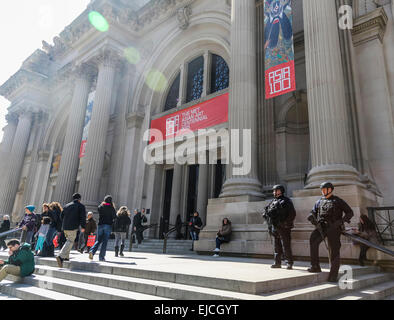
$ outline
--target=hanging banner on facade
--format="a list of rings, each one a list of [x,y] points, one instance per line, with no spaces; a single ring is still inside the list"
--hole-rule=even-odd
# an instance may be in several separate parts
[[[88,137],[88,133],[90,124],[93,106],[94,101],[95,91],[89,94],[88,98],[88,102],[86,110],[85,121],[84,125],[83,134],[80,150],[79,158],[83,158],[85,155],[87,141]]]
[[[205,129],[223,123],[228,122],[228,115],[229,95],[227,92],[226,94],[219,96],[199,104],[174,113],[151,121],[151,129],[159,130],[162,134],[164,140],[172,138],[182,133],[182,130],[187,130],[196,131],[200,129]],[[158,142],[157,137],[155,141],[152,141],[152,137],[149,143]]]
[[[293,33],[293,28],[292,0],[265,0],[264,4],[265,18],[264,24],[265,28],[264,32],[265,34],[264,44],[265,52],[265,95],[267,99],[282,95],[296,90]]]

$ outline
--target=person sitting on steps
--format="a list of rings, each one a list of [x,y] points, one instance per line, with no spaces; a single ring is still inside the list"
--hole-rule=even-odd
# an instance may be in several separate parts
[[[217,233],[216,242],[216,247],[213,252],[215,252],[214,257],[219,257],[218,253],[220,252],[220,247],[222,243],[226,243],[230,242],[231,238],[232,230],[231,222],[228,218],[224,218],[222,222],[222,226],[221,227]]]

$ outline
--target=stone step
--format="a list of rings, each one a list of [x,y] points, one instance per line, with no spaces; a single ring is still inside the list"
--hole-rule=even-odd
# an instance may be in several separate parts
[[[159,300],[157,299],[165,300],[169,300],[171,299],[146,294],[138,293],[120,289],[111,288],[103,286],[86,283],[85,281],[81,282],[56,278],[49,276],[43,276],[35,274],[31,276],[24,278],[24,283],[37,287],[42,286],[51,291],[70,295],[91,300]]]
[[[31,284],[21,283],[15,283],[12,281],[2,280],[1,291],[3,294],[12,296],[19,300],[85,300],[87,299],[76,297],[73,295],[66,294],[52,291],[45,288],[40,287],[36,286],[32,286]]]
[[[380,283],[376,285],[365,288],[349,293],[331,298],[330,300],[383,300],[387,299],[390,300],[389,297],[394,297],[394,281],[387,281],[389,282]]]
[[[284,290],[274,293],[267,295],[262,295],[268,298],[275,300],[321,300],[336,296],[342,295],[344,291],[340,288],[339,284],[325,282],[321,284],[317,285],[308,285],[288,290]],[[353,287],[351,291],[355,290],[359,290],[363,288],[368,287],[379,284],[384,282],[391,281],[391,275],[382,273],[373,273],[364,275],[356,276],[352,280],[348,280],[348,283],[352,283]]]
[[[68,270],[45,266],[36,266],[36,275],[48,275],[52,277],[68,280],[83,282],[90,284],[125,290],[162,297],[181,300],[258,300],[262,299],[261,296],[215,289],[212,289],[169,282],[129,277],[99,273],[89,272],[81,270]]]
[[[394,295],[392,295],[387,297],[383,300],[394,300]]]

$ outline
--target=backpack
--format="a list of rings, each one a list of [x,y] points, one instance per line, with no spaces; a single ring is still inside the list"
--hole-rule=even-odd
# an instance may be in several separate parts
[[[147,223],[147,221],[148,221],[146,216],[144,215],[142,215],[142,221],[143,223]]]

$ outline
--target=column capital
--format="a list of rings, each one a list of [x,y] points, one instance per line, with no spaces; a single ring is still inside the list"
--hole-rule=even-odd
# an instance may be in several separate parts
[[[97,69],[93,64],[87,63],[84,63],[80,64],[74,64],[72,70],[72,76],[76,79],[85,79],[89,81],[90,82],[94,81],[93,80],[97,75]]]
[[[142,123],[144,119],[144,114],[136,112],[133,112],[126,115],[127,128],[129,129],[134,128],[140,128],[142,127]]]
[[[18,116],[15,112],[12,112],[8,113],[5,117],[8,124],[12,123],[15,124],[16,124],[18,120]]]
[[[102,48],[94,59],[99,68],[102,66],[108,67],[117,68],[121,66],[124,59],[122,58],[120,53],[117,51],[111,48],[105,47],[107,48]]]
[[[380,40],[381,43],[383,43],[385,33],[388,20],[388,17],[383,7],[380,7],[375,10],[356,19],[352,30],[353,42],[354,45],[357,46],[369,41],[376,39]]]

